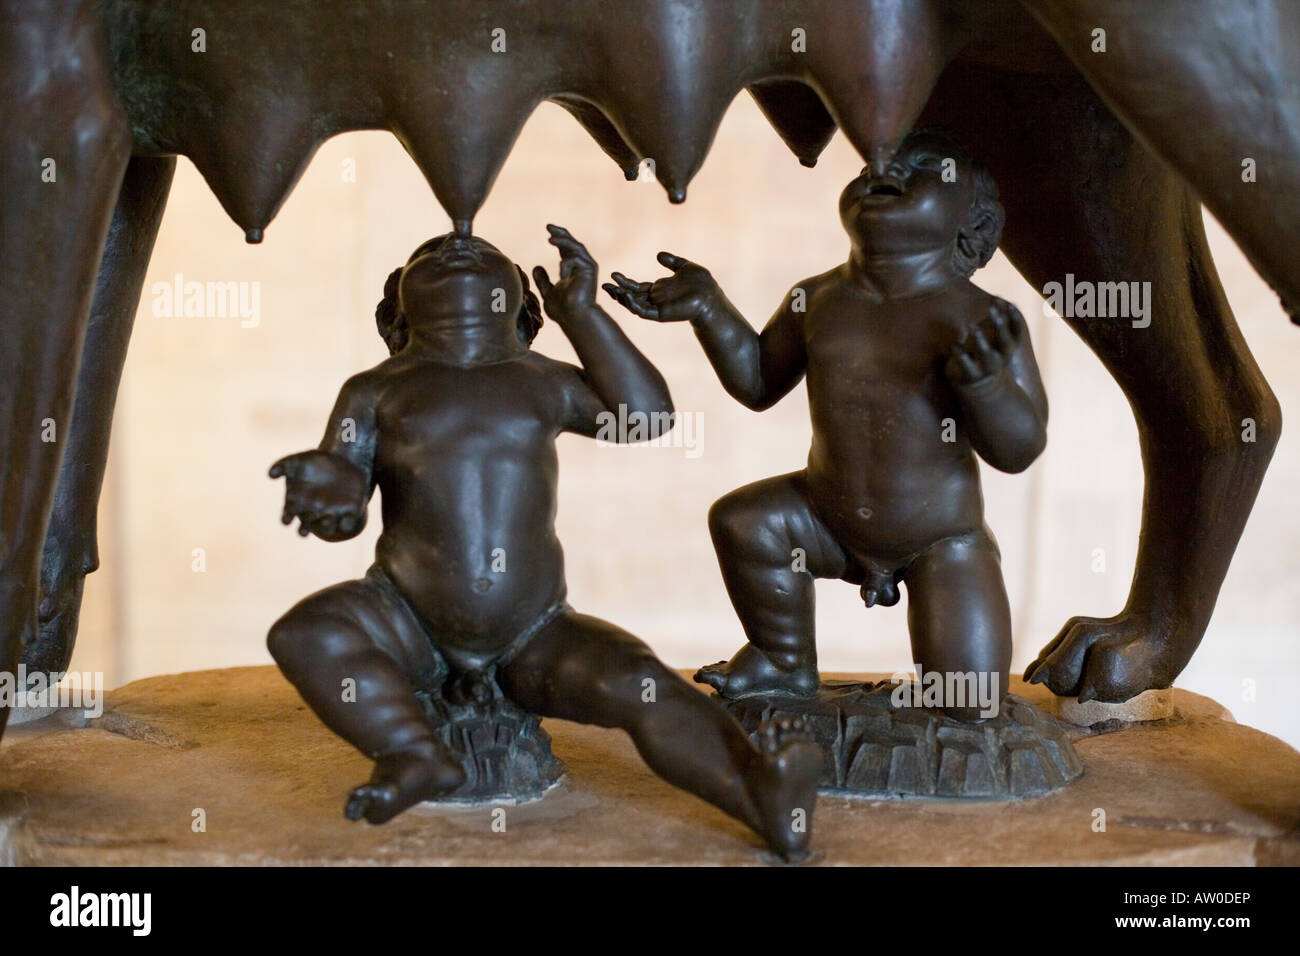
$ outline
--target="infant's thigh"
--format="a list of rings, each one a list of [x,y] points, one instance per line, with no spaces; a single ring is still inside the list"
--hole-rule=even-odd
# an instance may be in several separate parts
[[[388,657],[414,682],[442,668],[426,634],[413,612],[397,593],[369,576],[362,579],[340,583],[319,591],[302,600],[274,624],[268,636],[268,648],[281,667],[294,664],[309,666],[327,659],[343,659],[356,654],[378,650]]]
[[[991,541],[979,535],[942,541],[929,549],[909,566],[903,578],[908,594],[908,621],[915,662],[928,672],[998,674],[1000,693],[1006,693],[1012,649],[1010,612],[997,551]]]
[[[724,567],[767,566],[785,568],[795,565],[818,578],[840,578],[848,571],[848,560],[843,549],[813,510],[803,472],[796,472],[758,481],[732,491],[715,502],[708,515],[709,528],[718,556]]]
[[[643,641],[610,623],[569,609],[545,627],[520,650],[501,671],[501,685],[506,695],[528,710],[538,714],[605,726],[630,727],[647,714],[647,688],[653,688],[657,697],[673,693],[684,687],[689,694],[700,695],[678,675],[666,667]]]

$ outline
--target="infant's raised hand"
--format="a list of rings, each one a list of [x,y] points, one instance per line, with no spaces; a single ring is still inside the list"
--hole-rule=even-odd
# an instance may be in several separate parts
[[[552,283],[545,269],[539,265],[533,268],[533,276],[547,314],[562,326],[568,316],[594,307],[596,293],[597,265],[586,248],[563,227],[548,224],[551,243],[559,249],[561,257],[559,281]]]
[[[338,541],[355,536],[364,528],[369,489],[367,479],[362,471],[340,456],[319,449],[286,456],[272,466],[269,473],[272,478],[286,477],[286,497],[281,521],[289,525],[296,516],[300,522],[298,533],[304,537],[312,533],[325,540]]]
[[[989,309],[988,315],[969,329],[964,337],[953,348],[944,369],[950,381],[959,386],[972,386],[994,377],[1006,370],[1012,357],[1020,346],[1025,334],[1024,319],[1012,304],[997,298]]]
[[[667,252],[659,252],[657,260],[674,273],[652,283],[635,281],[618,272],[611,273],[616,284],[607,283],[602,286],[616,301],[638,316],[660,322],[685,321],[705,315],[722,296],[721,290],[706,268]]]

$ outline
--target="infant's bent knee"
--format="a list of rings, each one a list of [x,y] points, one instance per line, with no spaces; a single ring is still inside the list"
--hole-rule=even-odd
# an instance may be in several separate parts
[[[733,540],[743,537],[745,528],[753,519],[753,510],[740,496],[737,492],[732,492],[715,501],[708,510],[707,525],[710,533],[715,540],[720,539]]]
[[[267,635],[267,646],[274,660],[282,666],[299,661],[335,656],[353,651],[358,641],[336,622],[324,617],[308,617],[291,611],[273,624]]]
[[[307,636],[304,629],[296,623],[292,615],[285,615],[275,622],[270,629],[267,636],[267,647],[272,657],[278,664],[299,656],[297,652],[306,641]]]
[[[717,500],[710,509],[708,515],[708,527],[716,548],[732,551],[742,550],[747,553],[774,551],[780,556],[786,555],[786,549],[780,539],[783,535],[773,526],[779,519],[779,513],[770,506],[757,500],[743,488]]]

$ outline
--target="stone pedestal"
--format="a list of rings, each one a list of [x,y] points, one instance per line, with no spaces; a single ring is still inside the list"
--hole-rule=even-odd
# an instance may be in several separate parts
[[[419,807],[380,827],[346,821],[341,814],[349,789],[369,777],[369,762],[321,726],[272,666],[191,673],[142,680],[110,693],[102,718],[74,727],[65,715],[12,728],[0,746],[0,859],[19,864],[772,864],[775,859],[743,825],[653,776],[622,732],[549,720],[542,722],[568,775],[541,799],[521,806]],[[1046,796],[1003,802],[919,798],[870,800],[826,794],[815,808],[812,864],[1300,864],[1300,753],[1266,734],[1236,724],[1212,700],[1174,690],[1175,717],[1102,734],[1080,733],[1074,742],[1086,770],[1074,783]],[[1016,682],[1010,691],[1045,709],[1047,692]]]
[[[823,750],[825,761],[821,786],[862,796],[923,796],[974,799],[1013,799],[1044,795],[1075,781],[1084,770],[1065,726],[1015,693],[1006,695],[997,714],[976,725],[955,721],[936,709],[912,704],[922,699],[922,691],[912,682],[825,680],[816,696],[806,700],[764,694],[723,703],[752,735],[764,720],[784,715],[801,717]]]
[[[1051,712],[1068,724],[1102,732],[1120,728],[1129,724],[1170,719],[1174,714],[1174,692],[1172,688],[1146,691],[1127,701],[1116,703],[1110,703],[1094,700],[1081,703],[1076,698],[1052,697],[1050,704]]]

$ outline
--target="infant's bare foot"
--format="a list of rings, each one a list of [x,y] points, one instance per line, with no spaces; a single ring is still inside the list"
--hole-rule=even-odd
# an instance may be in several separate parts
[[[746,644],[728,661],[702,667],[694,676],[694,681],[712,686],[723,698],[734,699],[761,694],[771,694],[802,698],[814,697],[821,684],[814,658],[794,669],[783,669],[776,666],[765,654],[752,644]]]
[[[761,723],[757,731],[759,755],[746,778],[746,787],[757,814],[755,829],[765,838],[772,849],[787,861],[806,856],[811,835],[812,817],[823,760],[821,749],[810,736],[803,721],[797,717],[781,716]]]
[[[374,825],[384,823],[416,803],[447,794],[463,784],[467,777],[457,758],[439,742],[421,742],[378,758],[369,782],[353,789],[345,808],[345,816],[351,820],[365,819]]]

